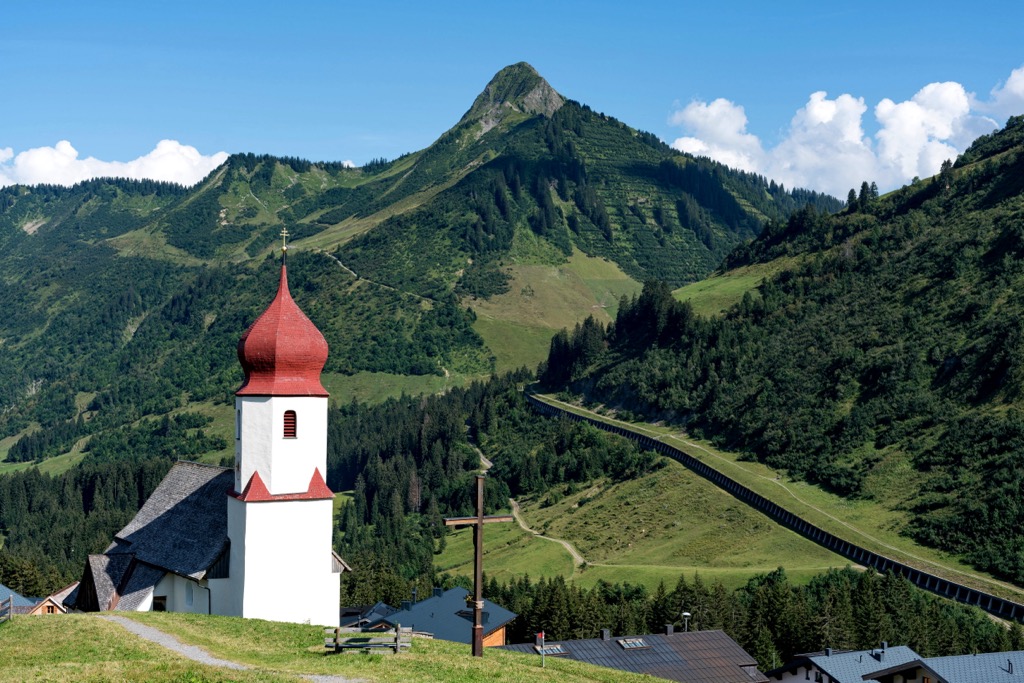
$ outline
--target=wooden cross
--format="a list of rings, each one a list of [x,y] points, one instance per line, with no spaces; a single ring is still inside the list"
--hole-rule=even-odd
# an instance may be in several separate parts
[[[482,615],[483,604],[482,593],[482,562],[483,540],[483,525],[488,523],[507,522],[515,521],[512,515],[484,516],[484,484],[485,474],[476,474],[476,516],[466,517],[445,518],[445,526],[474,526],[474,590],[473,613],[472,642],[472,656],[483,657],[483,638]]]

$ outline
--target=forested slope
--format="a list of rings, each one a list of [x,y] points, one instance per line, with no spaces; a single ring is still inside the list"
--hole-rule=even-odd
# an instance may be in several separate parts
[[[1014,117],[1003,130],[978,140],[955,164],[947,164],[939,175],[877,199],[870,197],[836,216],[803,209],[787,221],[770,223],[758,239],[731,255],[730,264],[739,265],[781,257],[799,257],[721,317],[703,318],[673,299],[667,285],[649,282],[640,298],[624,302],[611,329],[592,322],[555,337],[543,379],[550,385],[654,419],[672,419],[719,444],[851,496],[874,496],[910,513],[905,532],[925,543],[964,555],[981,568],[1024,583],[1024,514],[1017,503],[1024,489],[1024,416],[1022,412],[1024,292],[1024,117]]]
[[[495,368],[494,354],[474,328],[473,302],[506,291],[513,264],[565,265],[567,258],[606,258],[637,280],[655,276],[677,284],[703,276],[733,247],[804,204],[836,209],[835,198],[782,188],[767,180],[673,151],[653,137],[561,96],[527,64],[501,70],[458,123],[429,147],[391,161],[376,160],[359,168],[250,154],[235,154],[194,188],[146,181],[94,180],[68,188],[11,186],[0,191],[0,410],[1,470],[18,469],[73,451],[83,464],[57,478],[34,474],[0,475],[0,528],[7,550],[65,572],[86,553],[102,550],[101,538],[117,529],[173,457],[213,457],[226,446],[208,433],[208,416],[227,406],[242,377],[234,354],[237,339],[272,297],[279,263],[272,255],[284,230],[290,235],[289,275],[293,297],[325,335],[332,350],[325,371],[336,377],[367,371],[405,375],[485,377]],[[445,442],[437,454],[448,468],[462,462],[463,452]],[[156,429],[171,433],[178,419],[189,425],[163,446],[149,438]],[[583,296],[567,315],[582,318],[598,302]],[[58,538],[56,519],[66,512],[72,519]],[[500,332],[514,344],[514,320]]]

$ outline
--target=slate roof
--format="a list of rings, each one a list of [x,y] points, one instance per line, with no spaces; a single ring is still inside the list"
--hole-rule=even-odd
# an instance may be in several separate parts
[[[368,605],[342,608],[340,615],[340,627],[360,627],[369,624],[379,624],[387,617],[401,610],[392,607],[381,601],[372,605]]]
[[[106,554],[131,553],[141,562],[193,579],[201,579],[220,554],[227,542],[227,514],[226,495],[234,486],[234,475],[230,469],[189,462],[177,462],[171,469],[129,524],[116,534],[114,543]]]
[[[4,585],[0,583],[0,601],[6,601],[9,597],[13,596],[12,608],[25,607],[33,607],[37,602],[23,596]]]
[[[115,554],[111,555],[99,554],[88,555],[86,574],[82,582],[88,581],[91,577],[91,584],[93,588],[96,600],[96,608],[101,611],[111,610],[118,588],[122,583],[133,561],[133,557],[129,554]]]
[[[1019,683],[1024,675],[1024,651],[1015,651],[970,655],[952,656],[921,659],[902,666],[893,666],[867,674],[863,680],[874,680],[875,676],[887,676],[887,680],[891,680],[893,674],[922,667],[926,670],[936,683]]]
[[[410,609],[397,611],[380,619],[376,623],[399,624],[404,627],[410,627],[417,631],[429,632],[439,639],[469,644],[471,640],[473,620],[472,611],[467,608],[466,599],[470,592],[463,588],[454,588],[413,604]],[[482,618],[483,632],[485,636],[493,632],[514,619],[517,615],[485,599]]]
[[[547,646],[559,644],[568,652],[563,657],[613,669],[647,674],[666,679],[691,683],[763,683],[769,680],[756,667],[756,660],[747,653],[733,640],[722,631],[713,630],[641,635],[637,636],[561,641],[545,641]],[[533,644],[506,645],[502,649],[536,654]],[[644,647],[624,648],[619,641],[626,639],[642,639]]]
[[[810,663],[831,677],[835,683],[862,683],[864,675],[908,663],[920,659],[920,655],[907,646],[896,646],[881,649],[846,651],[835,651],[803,654],[779,668],[765,673],[769,676],[787,671],[792,672]]]
[[[163,570],[139,563],[135,563],[121,591],[121,595],[114,609],[120,611],[136,611],[143,602],[153,593],[153,589],[167,573]]]

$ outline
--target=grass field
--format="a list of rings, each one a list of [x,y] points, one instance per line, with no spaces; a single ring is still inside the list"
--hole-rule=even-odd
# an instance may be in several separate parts
[[[485,570],[500,580],[527,574],[534,578],[559,575],[588,587],[602,579],[613,583],[627,581],[654,589],[660,581],[673,586],[681,574],[699,573],[707,579],[718,578],[729,588],[739,587],[753,575],[784,567],[793,581],[805,580],[830,568],[846,566],[848,561],[780,526],[676,463],[667,459],[664,468],[638,479],[617,484],[603,480],[561,496],[524,497],[518,501],[527,523],[544,534],[572,542],[588,563],[575,571],[571,555],[559,544],[526,534],[516,525],[488,525],[485,531]],[[449,536],[447,547],[435,563],[440,569],[456,574],[472,575],[472,534],[467,528]]]
[[[360,372],[350,376],[333,373],[324,373],[321,378],[323,385],[331,395],[331,402],[335,404],[347,404],[354,398],[359,401],[374,404],[403,394],[410,395],[432,394],[442,392],[454,386],[462,386],[471,381],[474,377],[453,373],[447,377],[432,375],[401,375],[379,372]]]
[[[0,670],[4,681],[151,681],[155,683],[212,683],[216,681],[299,681],[302,674],[337,675],[372,683],[474,683],[480,681],[539,683],[553,682],[636,683],[660,679],[549,657],[544,670],[535,656],[489,649],[483,658],[470,657],[468,645],[416,638],[410,651],[397,655],[323,655],[323,629],[314,626],[277,623],[237,618],[150,612],[124,615],[172,634],[185,644],[199,646],[214,656],[252,667],[248,672],[200,665],[133,635],[117,624],[109,623],[95,615],[72,615],[57,617],[17,617],[0,627]]]
[[[1018,601],[1024,600],[1024,590],[975,570],[952,555],[920,545],[901,533],[907,521],[906,511],[891,508],[880,500],[844,498],[802,481],[791,480],[784,473],[755,462],[741,461],[738,454],[716,449],[709,443],[693,439],[678,430],[655,425],[626,423],[556,401],[550,397],[545,398],[561,407],[626,426],[662,439],[723,473],[806,520],[840,537],[883,555],[975,588]],[[900,459],[894,457],[891,468],[900,469]],[[876,486],[894,486],[893,482],[875,482]],[[900,481],[895,475],[893,481]]]
[[[714,274],[703,280],[682,287],[672,292],[678,301],[690,301],[695,311],[704,316],[714,316],[722,314],[732,306],[741,301],[745,293],[750,292],[754,295],[758,295],[756,288],[767,278],[786,268],[796,264],[796,259],[781,258],[773,261],[769,264],[755,264],[730,271],[724,274]]]
[[[129,635],[123,627],[107,622],[92,615],[70,615],[58,617],[16,617],[0,626],[0,670],[4,681],[137,681],[205,683],[215,681],[292,681],[294,677],[250,672],[240,672],[200,665],[185,659],[149,642]]]
[[[565,327],[570,328],[590,315],[606,324],[614,319],[620,296],[639,293],[641,285],[628,277],[615,263],[576,252],[562,265],[518,264],[505,268],[511,277],[509,292],[486,300],[468,300],[463,303],[473,308],[478,318],[474,327],[497,358],[498,371],[524,366],[533,367],[546,358],[552,334]]]
[[[506,582],[511,578],[528,574],[533,578],[560,576],[570,580],[574,575],[574,560],[560,544],[536,537],[523,530],[516,523],[486,524],[484,534],[485,561],[484,566],[488,577],[496,577],[499,581]],[[473,532],[471,528],[464,528],[449,534],[445,551],[435,559],[435,565],[442,571],[457,575],[473,576]]]

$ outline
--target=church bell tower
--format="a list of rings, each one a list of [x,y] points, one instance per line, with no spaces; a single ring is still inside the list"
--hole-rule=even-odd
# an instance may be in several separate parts
[[[286,262],[283,258],[278,291],[273,301],[242,336],[237,347],[245,381],[236,393],[234,488],[228,499],[228,534],[230,542],[230,585],[225,612],[253,618],[334,626],[338,625],[341,562],[332,551],[333,519],[333,494],[325,483],[328,394],[319,380],[329,351],[325,338],[293,300],[288,289]]]

